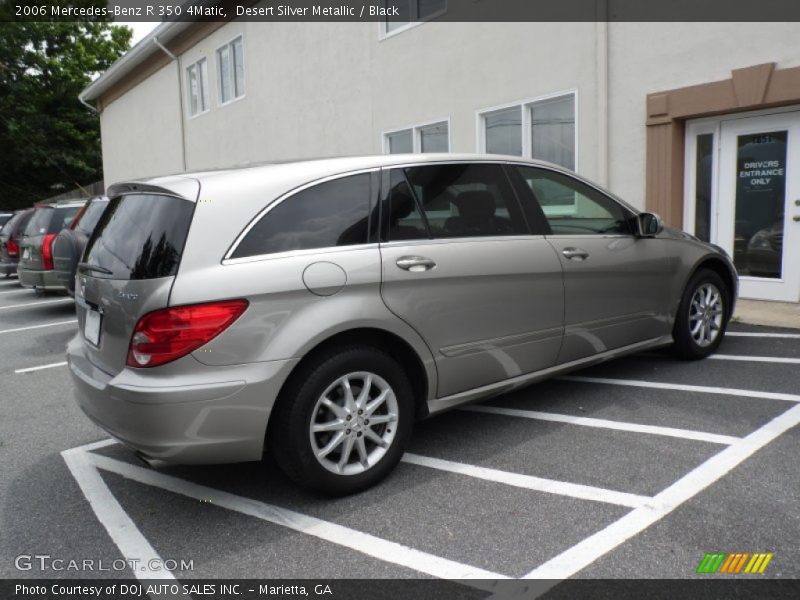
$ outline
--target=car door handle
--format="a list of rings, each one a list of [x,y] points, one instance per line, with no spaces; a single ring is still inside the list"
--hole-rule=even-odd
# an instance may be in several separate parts
[[[436,267],[436,263],[431,259],[419,256],[402,256],[396,260],[396,265],[402,269],[413,272],[420,272],[429,270]]]
[[[583,249],[572,247],[567,247],[562,250],[562,255],[568,259],[573,260],[583,261],[589,257],[589,253]]]

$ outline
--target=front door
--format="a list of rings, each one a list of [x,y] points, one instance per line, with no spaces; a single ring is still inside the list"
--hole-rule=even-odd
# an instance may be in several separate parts
[[[800,111],[779,114],[724,120],[720,124],[719,187],[717,206],[717,242],[732,255],[740,277],[740,296],[747,298],[797,302],[800,296]]]

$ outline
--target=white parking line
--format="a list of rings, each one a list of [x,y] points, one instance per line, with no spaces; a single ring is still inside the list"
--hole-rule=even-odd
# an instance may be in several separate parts
[[[43,328],[77,323],[77,318],[72,320],[62,321],[38,325],[15,328],[12,329],[0,330],[0,334],[12,333]]]
[[[568,415],[490,406],[469,406],[461,409],[467,411],[564,423],[575,425],[666,436],[712,443],[729,445],[741,440],[741,438],[693,430],[648,425],[626,422]]]
[[[622,492],[596,487],[536,477],[435,458],[407,453],[402,458],[402,462],[473,477],[479,479],[531,490],[544,492],[581,499],[608,503],[635,508],[643,506],[652,501],[650,497]]]
[[[17,288],[19,289],[14,289],[10,290],[0,291],[0,294],[21,293],[24,292],[28,292],[32,291],[25,288]]]
[[[67,362],[57,362],[59,363],[54,363],[33,367],[18,369],[13,372],[16,374],[21,374],[43,370],[53,368],[59,367],[67,365]]]
[[[561,580],[574,575],[596,560],[665,516],[721,478],[748,458],[788,430],[800,424],[800,406],[794,406],[744,438],[713,456],[653,498],[653,504],[635,509],[615,522],[529,572],[525,578]]]
[[[708,357],[710,359],[735,361],[773,363],[780,364],[800,364],[800,358],[789,358],[781,357],[759,356],[737,355],[718,354],[714,354]]]
[[[792,402],[800,402],[800,395],[775,392],[765,392],[753,390],[682,384],[636,380],[631,380],[577,376],[565,376],[557,378],[560,380],[587,383],[592,383],[666,390],[674,390],[703,393],[787,401]]]
[[[99,444],[92,444],[86,447],[66,450],[61,453],[68,467],[95,514],[127,561],[136,560],[138,568],[131,569],[137,579],[176,579],[169,570],[153,570],[149,567],[153,564],[163,564],[160,557],[121,506],[107,486],[92,462],[91,455],[83,449],[90,446],[94,448],[100,447]],[[106,446],[107,441],[99,443]],[[152,563],[153,559],[158,563]]]
[[[0,310],[26,307],[31,306],[44,305],[49,304],[69,302],[74,302],[73,298],[63,298],[51,300],[41,301],[19,304],[4,306],[0,306]]]
[[[796,339],[800,339],[800,334],[786,333],[768,333],[746,332],[733,332],[729,331],[724,335],[727,337],[737,337],[760,338],[777,338]]]
[[[109,458],[86,452],[79,448],[75,452],[82,452],[87,461],[100,469],[118,474],[127,479],[162,489],[275,524],[339,545],[384,561],[412,569],[422,573],[445,579],[475,579],[482,580],[507,579],[506,576],[446,559],[356,530],[277,506],[240,496]],[[112,536],[125,554],[124,548],[129,547],[130,540],[123,535],[119,542]],[[489,590],[495,589],[491,581],[476,582],[476,587]],[[138,533],[134,526],[131,534],[135,538]],[[96,512],[104,506],[94,507]]]

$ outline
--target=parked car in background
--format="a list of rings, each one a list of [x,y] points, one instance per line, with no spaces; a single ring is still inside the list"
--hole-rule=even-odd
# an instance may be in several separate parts
[[[13,212],[1,211],[0,212],[0,228],[1,228],[9,221],[10,221],[14,214]]]
[[[416,419],[588,365],[667,344],[686,360],[712,355],[722,341],[737,296],[738,274],[722,249],[665,226],[655,214],[641,212],[570,171],[545,163],[512,157],[449,154],[411,154],[306,161],[116,184],[109,189],[110,204],[90,238],[77,277],[76,300],[79,331],[66,347],[78,404],[93,421],[144,458],[178,463],[219,463],[258,460],[266,450],[297,483],[329,494],[351,493],[378,482],[399,462]]]
[[[76,215],[69,227],[61,230],[52,245],[52,249],[55,277],[72,297],[74,294],[76,269],[89,238],[108,205],[108,197],[98,196],[90,199]]]
[[[52,249],[53,243],[58,233],[63,229],[69,226],[74,217],[85,203],[85,199],[54,204],[37,205],[26,227],[20,246],[21,254],[18,269],[19,280],[22,287],[33,288],[38,291],[49,291],[64,290],[55,272]]]
[[[14,274],[16,274],[20,256],[20,242],[25,229],[35,209],[31,208],[19,211],[4,225],[0,231],[0,273],[4,274],[7,278]]]

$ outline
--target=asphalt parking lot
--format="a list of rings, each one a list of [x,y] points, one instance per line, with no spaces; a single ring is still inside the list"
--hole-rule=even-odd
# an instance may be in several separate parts
[[[178,578],[247,577],[270,578],[681,578],[738,576],[695,573],[706,552],[774,554],[763,574],[737,577],[800,578],[800,513],[798,509],[800,428],[800,331],[733,325],[717,356],[701,362],[685,364],[660,351],[641,354],[575,373],[420,423],[403,463],[383,484],[358,495],[336,500],[316,497],[294,487],[270,461],[230,466],[145,468],[84,417],[74,402],[62,350],[76,329],[73,302],[61,296],[38,297],[12,280],[0,280],[0,465],[0,577],[164,577],[145,568],[96,571],[17,569],[17,556],[43,554],[67,560],[161,559],[193,562],[173,573]]]

